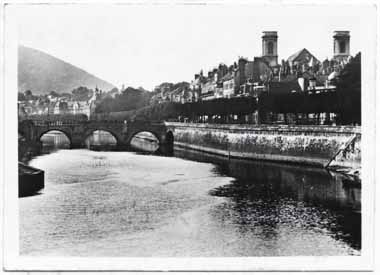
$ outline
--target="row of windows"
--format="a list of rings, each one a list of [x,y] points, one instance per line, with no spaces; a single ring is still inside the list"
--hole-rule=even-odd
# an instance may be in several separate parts
[[[234,87],[234,83],[232,82],[228,83],[224,83],[223,86],[224,89],[233,89]]]

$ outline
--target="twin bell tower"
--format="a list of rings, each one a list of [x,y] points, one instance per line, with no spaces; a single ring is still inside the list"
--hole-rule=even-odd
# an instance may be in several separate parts
[[[272,67],[278,66],[278,38],[277,31],[264,31],[262,37],[262,58]],[[350,31],[334,31],[333,40],[333,59],[338,60],[347,59],[350,55]]]

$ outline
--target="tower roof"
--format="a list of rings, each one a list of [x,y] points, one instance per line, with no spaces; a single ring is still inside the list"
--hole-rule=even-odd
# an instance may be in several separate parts
[[[263,35],[262,38],[266,38],[271,37],[277,38],[277,31],[263,31]]]
[[[350,36],[350,32],[348,31],[334,31],[334,37],[333,35],[334,39],[336,37],[348,37]]]

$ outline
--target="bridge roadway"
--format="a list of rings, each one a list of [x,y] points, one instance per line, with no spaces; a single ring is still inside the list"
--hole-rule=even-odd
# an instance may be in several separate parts
[[[71,148],[84,148],[86,138],[90,136],[95,130],[102,130],[108,132],[114,136],[117,142],[118,149],[130,149],[130,142],[135,135],[141,132],[150,132],[159,140],[159,151],[165,153],[173,150],[173,130],[163,122],[139,121],[102,120],[83,120],[65,119],[61,119],[53,120],[35,120],[26,119],[19,122],[18,133],[24,138],[26,142],[33,143],[41,143],[40,138],[46,133],[50,131],[59,131],[64,133],[68,138],[70,140]]]

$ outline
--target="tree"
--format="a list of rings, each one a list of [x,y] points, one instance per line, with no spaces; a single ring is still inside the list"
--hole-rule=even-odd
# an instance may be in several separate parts
[[[34,96],[31,90],[27,90],[24,92],[25,100],[33,100],[37,98],[37,96]]]
[[[54,91],[50,91],[49,94],[51,96],[55,97],[59,97],[59,94],[58,93]]]
[[[121,95],[117,94],[114,98],[106,97],[101,100],[100,104],[96,107],[96,112],[107,112],[111,111],[115,112],[135,110],[149,105],[150,100],[152,95],[150,92],[141,91],[137,89],[131,88],[133,87],[129,87],[123,91]]]
[[[95,112],[98,113],[109,113],[116,110],[113,110],[114,100],[114,99],[110,97],[107,97],[103,99],[100,104],[95,107]]]
[[[338,101],[340,112],[340,124],[361,124],[361,55],[360,51],[342,71],[339,78],[337,85],[337,89]]]
[[[113,94],[115,94],[119,92],[119,90],[115,87],[111,89],[108,93]]]
[[[18,95],[18,101],[25,101],[26,99],[25,95],[24,94],[19,92]]]
[[[91,98],[93,91],[87,87],[81,86],[77,88],[73,90],[72,90],[71,94],[73,95],[73,100],[80,101],[85,101]]]
[[[27,100],[29,100],[33,99],[33,95],[31,90],[26,90],[24,93],[26,101]]]

